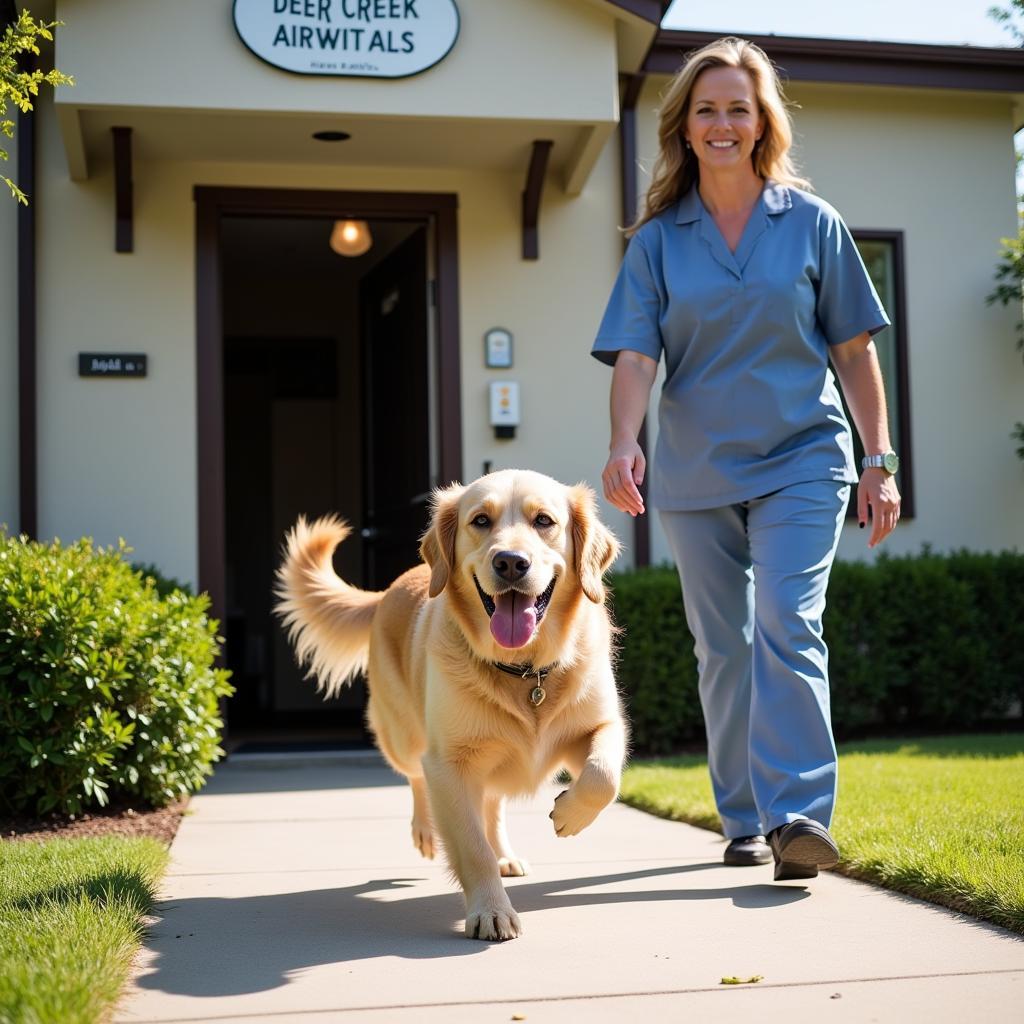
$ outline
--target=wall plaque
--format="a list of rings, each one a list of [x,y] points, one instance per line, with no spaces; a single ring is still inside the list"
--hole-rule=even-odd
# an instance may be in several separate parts
[[[79,353],[79,377],[147,377],[147,356],[143,354],[113,353]]]
[[[492,328],[484,334],[485,350],[485,366],[489,368],[510,368],[513,364],[513,337],[510,331],[503,328]]]
[[[279,68],[300,74],[397,78],[415,75],[440,62],[454,46],[459,32],[459,13],[454,0],[234,0],[233,13],[235,28],[243,43],[258,57]]]

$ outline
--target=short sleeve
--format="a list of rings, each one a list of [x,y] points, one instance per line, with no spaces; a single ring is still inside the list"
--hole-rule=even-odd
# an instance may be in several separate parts
[[[852,236],[842,219],[834,210],[822,211],[819,222],[819,276],[817,302],[817,316],[829,345],[841,344],[865,332],[874,335],[891,324],[883,308]]]
[[[662,346],[659,318],[661,303],[660,292],[651,269],[648,253],[640,235],[634,235],[629,243],[590,354],[607,365],[614,365],[618,352],[625,349],[639,352],[656,360],[660,358]]]

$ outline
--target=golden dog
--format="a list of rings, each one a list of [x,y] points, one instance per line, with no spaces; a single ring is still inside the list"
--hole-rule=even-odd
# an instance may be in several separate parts
[[[409,779],[413,795],[412,841],[426,858],[435,856],[435,828],[466,899],[466,935],[501,941],[520,935],[521,926],[500,877],[526,874],[528,865],[510,847],[504,824],[505,798],[531,794],[563,767],[575,781],[556,800],[550,816],[559,837],[575,835],[617,796],[626,745],[626,729],[611,666],[613,630],[606,608],[602,576],[619,552],[618,542],[596,517],[593,492],[583,484],[570,488],[536,472],[508,470],[489,474],[466,486],[456,484],[434,492],[432,522],[421,541],[423,564],[403,574],[385,592],[369,593],[348,585],[334,573],[330,556],[350,529],[330,516],[309,524],[302,518],[288,536],[286,556],[278,575],[279,609],[299,657],[329,696],[366,667],[369,687],[368,722],[388,763]]]

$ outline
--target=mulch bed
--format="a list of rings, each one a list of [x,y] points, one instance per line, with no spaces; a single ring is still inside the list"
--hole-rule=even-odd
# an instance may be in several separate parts
[[[74,816],[53,814],[42,817],[14,817],[0,815],[0,840],[46,840],[56,838],[76,838],[114,835],[128,837],[151,837],[167,845],[172,842],[188,804],[187,798],[157,810],[145,807],[134,808],[126,804],[98,809]]]

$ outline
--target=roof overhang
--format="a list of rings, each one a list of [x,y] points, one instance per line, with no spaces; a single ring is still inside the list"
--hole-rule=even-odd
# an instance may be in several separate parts
[[[1024,49],[976,47],[794,37],[750,35],[746,37],[766,51],[783,73],[791,80],[1014,92],[1024,92]],[[719,38],[717,33],[666,30],[661,32],[644,65],[644,70],[653,73],[672,73],[679,68],[685,54]]]
[[[534,141],[544,138],[555,143],[549,170],[567,194],[579,194],[616,123],[610,120],[589,124],[573,121],[541,120],[429,119],[356,115],[334,116],[304,112],[257,112],[148,109],[137,107],[80,107],[63,101],[55,105],[72,180],[86,180],[95,162],[107,163],[111,159],[113,127],[132,126],[134,158],[141,162],[191,160],[218,163],[271,163],[329,167],[422,168],[524,173]],[[314,131],[339,127],[351,132],[351,140],[328,145],[313,138]]]
[[[1024,48],[942,45],[764,35],[744,35],[765,50],[786,80],[876,86],[921,88],[1002,93],[1013,103],[1015,111],[1015,126],[1019,129],[1024,121]],[[721,33],[671,30],[661,30],[643,65],[644,72],[650,74],[672,74],[681,66],[686,54],[721,37]]]
[[[615,18],[618,65],[620,73],[633,74],[640,71],[659,34],[661,22],[672,0],[585,0],[590,4],[610,11]]]
[[[537,0],[531,6],[537,28],[525,33],[512,5],[493,5],[487,21],[478,15],[473,22],[477,46],[456,48],[449,59],[423,75],[391,81],[291,74],[256,60],[241,46],[229,22],[205,0],[191,0],[189,9],[203,20],[197,24],[163,10],[156,25],[144,11],[91,0],[71,11],[71,0],[61,0],[56,9],[69,23],[57,36],[58,67],[76,75],[77,87],[57,92],[55,102],[71,179],[87,179],[92,164],[110,161],[112,127],[131,127],[134,160],[286,163],[304,165],[469,169],[524,174],[537,142],[553,142],[548,172],[569,195],[580,194],[619,119],[618,71],[639,69],[658,33],[663,0],[562,0],[557,6]],[[485,43],[507,26],[518,41],[497,61]],[[326,146],[311,137],[325,128],[346,131],[352,138],[340,145]],[[171,55],[189,50],[195,72],[181,77]],[[532,34],[546,32],[524,61],[520,55]],[[150,54],[141,42],[158,34],[162,49]],[[237,87],[223,90],[225,80]]]

